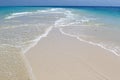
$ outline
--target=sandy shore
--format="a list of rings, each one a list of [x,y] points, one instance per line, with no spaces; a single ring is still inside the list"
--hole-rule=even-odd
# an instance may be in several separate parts
[[[88,44],[80,41],[74,38],[61,34],[57,29],[53,29],[48,36],[49,37],[43,38],[41,39],[37,45],[30,50],[25,54],[30,63],[37,80],[120,80],[120,61],[119,57],[99,47]]]

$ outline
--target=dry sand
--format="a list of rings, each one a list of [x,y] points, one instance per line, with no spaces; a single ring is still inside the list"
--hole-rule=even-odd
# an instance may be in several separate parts
[[[25,54],[30,63],[37,80],[120,80],[120,61],[119,57],[99,47],[88,44],[80,41],[74,38],[61,34],[57,29],[53,29],[48,36],[49,37],[43,38],[42,38],[36,46],[31,49]]]

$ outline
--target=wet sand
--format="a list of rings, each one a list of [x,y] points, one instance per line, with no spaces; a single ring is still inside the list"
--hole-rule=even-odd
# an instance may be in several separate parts
[[[47,37],[43,38],[39,41],[37,45],[32,48],[25,54],[33,70],[33,72],[37,80],[120,80],[120,61],[119,57],[99,47],[88,44],[80,41],[75,38],[70,37],[62,34],[56,29],[53,29]]]

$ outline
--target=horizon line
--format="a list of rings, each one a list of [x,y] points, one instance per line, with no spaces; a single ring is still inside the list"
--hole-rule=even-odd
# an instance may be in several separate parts
[[[0,5],[0,7],[120,7],[120,6],[96,6],[92,5],[88,6],[87,5],[83,6],[75,5]]]

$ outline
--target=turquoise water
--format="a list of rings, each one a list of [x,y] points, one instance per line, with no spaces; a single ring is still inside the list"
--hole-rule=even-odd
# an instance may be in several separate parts
[[[62,34],[73,37],[79,40],[92,45],[98,46],[118,56],[120,55],[120,36],[119,38],[120,30],[120,22],[119,24],[120,18],[120,8],[118,7],[0,7],[0,45],[1,47],[5,45],[13,46],[18,48],[22,50],[23,52],[27,51],[30,47],[34,46],[41,38],[46,37],[53,28],[57,28]]]

